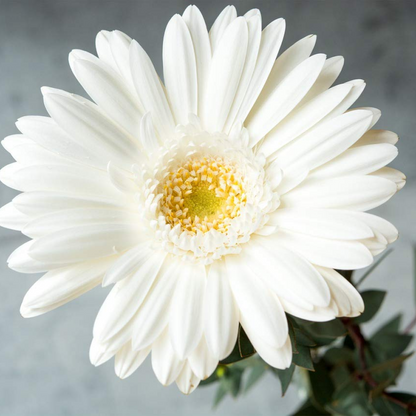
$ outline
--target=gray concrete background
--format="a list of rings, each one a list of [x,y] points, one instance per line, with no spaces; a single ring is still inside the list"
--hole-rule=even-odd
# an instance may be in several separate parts
[[[164,389],[154,377],[148,362],[129,379],[121,381],[113,373],[112,362],[96,369],[89,364],[88,352],[94,318],[108,290],[98,289],[55,311],[37,318],[25,320],[18,314],[23,295],[38,277],[18,274],[7,269],[6,260],[11,251],[26,240],[16,232],[0,230],[0,414],[6,416],[36,415],[47,416],[74,415],[214,415],[211,405],[214,393],[213,388],[200,388],[189,397],[181,395],[174,385]],[[287,31],[283,46],[287,47],[300,38],[311,33],[318,34],[317,52],[325,52],[329,56],[344,55],[346,63],[339,82],[357,78],[364,78],[369,85],[356,105],[378,107],[384,112],[377,128],[387,128],[400,134],[399,156],[391,165],[404,171],[408,177],[408,184],[395,198],[376,212],[395,223],[402,236],[394,246],[395,250],[376,273],[366,282],[365,287],[380,288],[390,291],[384,306],[366,332],[400,310],[408,323],[415,312],[413,299],[411,245],[415,242],[416,222],[415,166],[416,146],[414,135],[416,128],[415,80],[416,2],[395,0],[308,0],[276,1],[234,1],[241,15],[254,6],[262,10],[264,25],[279,16],[287,19]],[[0,0],[0,138],[16,132],[14,121],[22,115],[45,115],[39,88],[45,85],[83,94],[67,64],[67,55],[71,49],[78,48],[94,52],[94,35],[101,29],[120,29],[136,39],[145,47],[160,72],[162,40],[165,25],[174,13],[182,13],[188,3],[184,0],[148,1]],[[287,397],[281,400],[279,383],[270,376],[256,386],[249,395],[236,401],[228,399],[215,411],[216,415],[286,415],[297,406],[296,390],[290,387]],[[222,0],[196,1],[210,26],[227,2]],[[412,359],[400,381],[400,388],[415,391],[416,358]],[[1,185],[0,190],[0,206],[9,201],[16,193]],[[0,149],[0,166],[13,161],[7,152]]]

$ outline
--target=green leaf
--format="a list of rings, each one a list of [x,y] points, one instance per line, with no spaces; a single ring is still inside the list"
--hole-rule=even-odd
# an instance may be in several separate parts
[[[407,410],[402,407],[392,402],[381,396],[376,398],[372,402],[372,406],[377,414],[381,415],[396,416],[408,416]]]
[[[297,343],[295,335],[295,328],[293,324],[293,321],[289,320],[288,321],[288,331],[291,343],[292,349],[292,354],[298,354]]]
[[[313,371],[314,371],[314,367],[313,362],[311,357],[311,353],[309,348],[305,346],[297,345],[298,352],[297,354],[293,354],[293,358],[292,359],[293,363],[300,367],[302,367],[308,370]]]
[[[354,270],[336,270],[336,271],[349,281],[351,282],[353,273],[354,273]]]
[[[242,377],[244,370],[237,368],[233,368],[229,367],[231,368],[227,368],[224,374],[220,379],[220,386],[222,386],[222,389],[225,389],[225,392],[230,394],[235,398],[239,393],[241,388],[242,382]]]
[[[370,340],[370,345],[376,353],[380,354],[381,358],[388,359],[395,357],[403,353],[406,349],[412,340],[413,336],[406,334],[398,334],[394,332],[387,332],[374,335]]]
[[[416,405],[416,395],[402,392],[391,392],[388,394],[394,398],[413,406],[414,408]],[[416,416],[416,412],[413,408],[412,411],[408,410],[408,415],[411,415]]]
[[[395,376],[392,376],[388,378],[379,383],[376,387],[370,390],[369,395],[370,401],[372,401],[376,398],[382,395],[382,394],[386,388],[393,384],[395,380]]]
[[[398,314],[389,321],[388,321],[382,326],[373,334],[372,339],[378,335],[385,333],[393,333],[391,332],[397,333],[399,332],[402,320],[402,314]]]
[[[327,367],[323,361],[315,364],[315,372],[309,372],[310,383],[312,396],[312,400],[318,407],[323,409],[327,403],[331,402],[332,396],[335,389],[330,377],[329,372]]]
[[[355,416],[361,416],[372,415],[373,411],[369,408],[366,387],[366,383],[363,381],[358,381],[350,378],[350,381],[344,384],[342,388],[338,388],[336,392],[333,396],[333,400],[329,406],[328,404],[326,408],[330,408],[334,414],[338,415]]]
[[[214,402],[213,404],[214,408],[218,406],[221,401],[223,400],[227,393],[227,387],[221,382],[218,387],[214,398]]]
[[[390,361],[391,358],[396,359],[397,357],[392,357],[388,358],[384,352],[370,344],[367,344],[364,350],[365,354],[365,360],[369,369],[373,368]],[[389,385],[394,383],[398,376],[399,376],[402,369],[402,365],[400,362],[396,365],[387,366],[387,368],[382,368],[377,371],[371,373],[372,378],[378,383],[383,383],[388,381]],[[356,351],[356,357],[357,365],[358,367],[359,356],[358,351]]]
[[[292,348],[296,351],[295,347],[299,344],[299,345],[308,346],[312,347],[316,345],[315,341],[310,337],[306,331],[301,328],[294,318],[287,314],[287,318],[289,327],[289,334],[292,340]]]
[[[353,379],[352,374],[348,366],[346,365],[338,365],[332,370],[331,375],[331,380],[332,380],[337,391],[339,390],[343,390],[347,384],[348,385]]]
[[[250,341],[247,336],[244,330],[240,324],[237,340],[233,350],[229,356],[220,362],[220,364],[231,364],[239,361],[249,357],[256,353],[256,352]]]
[[[264,375],[267,368],[265,364],[263,362],[259,362],[258,364],[252,367],[250,372],[248,376],[244,391],[246,393],[249,389],[253,387],[255,383],[257,383],[262,377]]]
[[[204,380],[201,380],[199,386],[204,386],[210,384],[219,380],[218,374],[217,373],[217,369],[211,376]]]
[[[290,367],[284,370],[276,369],[272,368],[272,372],[276,375],[277,375],[281,383],[282,397],[284,396],[289,386],[293,376],[296,367],[294,363],[292,363]]]
[[[381,415],[401,416],[416,415],[416,413],[414,410],[410,411],[383,396],[379,396],[373,400],[372,405],[377,413]],[[412,394],[405,393],[399,392],[388,393],[390,396],[403,402],[409,404],[415,405],[416,401],[416,396]]]
[[[247,335],[242,327],[240,325],[238,340],[238,344],[240,356],[243,358],[247,358],[251,356],[256,353],[256,351],[250,341]]]
[[[322,411],[321,409],[317,409],[308,399],[301,407],[301,408],[296,411],[297,412],[292,415],[295,416],[318,416],[329,415],[330,413],[325,412],[327,411]]]
[[[327,350],[323,357],[323,360],[328,363],[335,366],[346,364],[353,362],[354,355],[352,350],[348,348],[342,347],[337,347]]]
[[[368,370],[371,374],[375,374],[379,372],[391,369],[395,369],[401,366],[403,362],[413,355],[413,352],[408,354],[402,355],[400,356],[373,366],[368,369]]]
[[[384,252],[382,256],[369,268],[367,272],[365,272],[363,276],[355,283],[356,288],[357,287],[368,277],[383,260],[393,251],[393,249],[389,249],[385,252]]]
[[[305,325],[301,322],[301,329],[309,335],[319,346],[326,345],[330,344],[338,338],[346,335],[346,328],[339,319],[335,319],[327,322],[307,323],[309,324]]]
[[[296,344],[303,346],[313,347],[316,346],[316,342],[307,334],[307,332],[299,328],[294,328],[294,335],[296,340]]]
[[[361,324],[366,322],[372,319],[376,314],[381,306],[386,294],[386,291],[373,290],[369,290],[361,293],[365,305],[365,309],[363,314],[353,319],[356,324]]]

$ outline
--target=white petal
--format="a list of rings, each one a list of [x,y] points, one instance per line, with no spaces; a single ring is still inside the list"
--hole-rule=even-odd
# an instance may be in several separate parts
[[[138,351],[133,351],[129,341],[123,348],[116,353],[115,360],[115,371],[116,375],[122,379],[128,378],[131,374],[137,370],[147,357],[151,349],[150,346],[144,350]]]
[[[13,189],[21,191],[24,190],[16,183],[15,179],[15,175],[22,167],[23,166],[18,163],[12,163],[3,167],[0,171],[0,181],[5,185]]]
[[[243,71],[242,71],[238,87],[235,93],[234,99],[232,103],[224,129],[227,132],[229,132],[235,121],[237,113],[238,113],[251,81],[256,64],[261,40],[261,16],[257,14],[247,20],[248,38],[247,51]]]
[[[134,87],[130,67],[129,50],[132,39],[124,33],[117,30],[115,30],[110,33],[109,40],[111,51],[115,64],[115,66],[128,84]],[[140,110],[143,110],[142,105]]]
[[[67,263],[74,263],[104,257],[122,252],[133,246],[142,240],[140,227],[129,224],[95,224],[97,225],[80,226],[55,232],[44,236],[34,242],[29,252],[30,256],[37,260],[58,264]]]
[[[378,130],[372,129],[367,132],[356,142],[354,146],[364,146],[374,144],[386,143],[394,145],[398,142],[398,135],[393,132],[385,130]]]
[[[82,86],[88,94],[109,117],[118,123],[132,135],[136,137],[138,135],[140,119],[142,115],[140,108],[140,104],[137,100],[130,92],[123,79],[110,67],[103,63],[93,55],[80,51],[72,51],[70,55],[70,63],[72,71]]]
[[[197,114],[198,97],[197,74],[196,62],[192,39],[187,26],[183,18],[179,15],[174,15],[169,22],[166,28],[163,43],[163,61],[164,79],[169,100],[177,124],[187,125],[188,119],[188,113]]]
[[[392,182],[397,186],[397,191],[403,188],[406,182],[406,177],[402,172],[392,168],[388,167],[385,167],[373,172],[372,172],[371,176],[372,175],[379,178],[383,178]]]
[[[164,252],[154,252],[153,254],[144,258],[132,275],[116,284],[104,302],[97,316],[94,326],[94,337],[103,342],[116,335],[121,329],[127,325],[136,313],[148,293],[162,266],[166,255]]]
[[[385,238],[388,243],[392,243],[397,240],[398,236],[398,231],[394,225],[382,218],[368,213],[356,212],[349,212],[349,215],[353,216],[359,220],[365,223],[377,234],[381,234]]]
[[[49,89],[42,89],[45,105],[49,113],[61,128],[71,135],[72,139],[78,143],[86,146],[98,156],[105,168],[110,160],[120,166],[129,168],[133,164],[137,163],[141,158],[139,150],[132,137],[125,131],[119,128],[100,112],[96,106],[85,100],[79,100],[76,97],[66,93]]]
[[[115,355],[116,351],[112,349],[109,349],[107,345],[101,343],[94,338],[91,343],[89,354],[90,360],[93,365],[97,367],[103,364],[109,360]]]
[[[196,349],[192,353],[189,357],[188,361],[194,374],[200,379],[204,380],[208,378],[215,370],[217,366],[218,362],[218,358],[213,355],[209,349],[204,336],[203,336]]]
[[[341,312],[340,316],[348,316],[352,317],[357,316],[364,311],[364,303],[361,296],[354,286],[350,283],[341,275],[334,270],[316,266],[317,270],[319,271],[330,286],[332,296]],[[346,300],[349,305],[345,309],[340,307]]]
[[[198,114],[201,114],[202,110],[202,106],[205,98],[207,85],[211,62],[211,45],[206,25],[203,17],[199,9],[194,5],[189,5],[186,9],[183,15],[183,19],[187,25],[192,39],[196,62],[198,91]]]
[[[348,94],[352,87],[350,84],[342,84],[326,91],[302,105],[293,110],[290,115],[280,122],[275,128],[270,131],[260,145],[261,152],[268,156],[272,155],[282,147],[296,138],[318,123],[337,106]]]
[[[184,361],[180,360],[172,346],[169,334],[168,329],[165,330],[154,343],[152,349],[152,366],[156,376],[161,384],[165,386],[170,385],[177,377],[181,371],[184,365]]]
[[[44,313],[73,300],[100,284],[106,270],[114,260],[114,258],[108,258],[95,261],[82,263],[72,266],[50,271],[40,278],[29,290],[25,296],[21,308],[21,314],[25,317],[38,316],[37,310],[41,310]]]
[[[359,241],[366,246],[374,257],[379,254],[383,252],[387,247],[387,242],[383,236],[381,235],[376,234],[375,237],[361,240]]]
[[[148,259],[154,250],[149,244],[149,241],[144,241],[122,255],[107,271],[103,280],[103,285],[104,287],[114,283],[116,283],[125,278],[136,272]]]
[[[322,306],[328,305],[330,298],[330,294],[327,286],[322,278],[305,258],[286,248],[282,245],[278,245],[279,240],[278,235],[266,237],[255,237],[244,248],[244,261],[256,276],[264,281],[268,287],[280,297],[310,309],[313,305]]]
[[[270,240],[295,252],[303,256],[311,263],[325,267],[333,268],[343,270],[349,270],[362,268],[366,267],[372,263],[373,257],[366,247],[359,242],[344,240],[345,241],[325,239],[287,231],[282,231],[270,237]]]
[[[185,394],[189,394],[193,392],[199,384],[200,382],[199,378],[194,374],[188,362],[186,362],[181,372],[177,378],[176,383],[180,391]]]
[[[286,339],[288,329],[286,317],[279,301],[261,280],[249,269],[243,264],[238,256],[226,256],[226,261],[230,285],[241,313],[241,317],[252,326],[259,337],[269,344],[277,348],[281,347],[284,343]]]
[[[230,24],[224,34],[213,56],[208,83],[206,99],[203,108],[204,112],[201,118],[203,124],[207,130],[211,132],[222,131],[226,121],[236,93],[244,67],[246,57],[248,41],[248,30],[246,21],[243,17],[239,17]]]
[[[255,8],[250,10],[244,14],[244,17],[248,20],[253,17],[256,16],[257,16],[261,17],[261,13],[259,9],[258,9]]]
[[[112,54],[110,43],[111,32],[104,30],[102,30],[97,34],[95,43],[98,56],[101,60],[109,65],[114,69],[118,68],[117,67],[114,58]]]
[[[381,110],[378,109],[373,107],[358,107],[353,109],[347,110],[349,111],[362,110],[369,111],[373,114],[373,118],[371,123],[370,125],[370,129],[377,123],[381,116]]]
[[[37,238],[58,231],[80,226],[86,226],[96,224],[132,224],[133,226],[141,221],[137,214],[124,210],[100,208],[77,208],[73,209],[56,211],[34,219],[26,224],[22,231],[26,235],[32,238]]]
[[[371,173],[383,167],[391,162],[397,156],[398,152],[397,148],[391,144],[383,143],[378,144],[366,145],[357,147],[353,147],[347,150],[340,155],[329,162],[319,167],[310,174],[310,178],[319,179],[323,179],[340,176],[349,175],[359,175]]]
[[[107,173],[86,166],[64,165],[55,164],[57,165],[35,165],[22,167],[14,173],[14,179],[20,188],[26,192],[41,191],[54,191],[59,192],[63,190],[74,195],[86,195],[119,198],[122,194],[110,183]]]
[[[134,83],[137,93],[146,112],[150,111],[158,132],[161,137],[167,138],[171,138],[174,128],[174,120],[160,80],[149,57],[140,45],[136,41],[132,41],[130,48],[130,57],[131,71]]]
[[[292,359],[292,348],[290,338],[286,333],[286,339],[283,345],[279,348],[272,347],[268,344],[262,339],[256,335],[256,332],[251,323],[249,324],[243,317],[242,321],[242,325],[255,349],[260,356],[266,363],[275,368],[281,369],[285,369],[289,367],[291,363]]]
[[[312,86],[319,74],[325,62],[325,55],[319,54],[307,59],[298,66],[281,82],[268,90],[264,90],[248,116],[246,123],[250,134],[250,140],[252,147],[295,108]]]
[[[129,323],[120,329],[120,331],[106,341],[104,342],[95,337],[94,338],[96,343],[99,343],[104,349],[112,352],[112,356],[122,349],[126,344],[131,342],[132,330],[132,325],[131,320]]]
[[[13,152],[16,147],[18,147],[32,144],[33,142],[32,140],[25,136],[21,134],[15,134],[7,136],[3,139],[1,143],[4,148],[15,158],[13,155]]]
[[[305,97],[303,102],[306,102],[314,98],[328,89],[335,81],[338,77],[343,67],[344,63],[344,59],[341,55],[327,59],[321,72],[313,86]]]
[[[78,164],[73,161],[65,157],[59,155],[46,149],[34,142],[27,138],[28,142],[20,145],[14,146],[12,152],[10,152],[16,161],[22,166],[36,165],[47,164],[53,164],[68,165],[73,166]]]
[[[272,188],[274,190],[280,185],[283,178],[283,172],[280,167],[278,163],[274,162],[272,162],[267,166],[266,173],[266,177],[268,181],[269,181]]]
[[[280,229],[287,230],[330,239],[353,240],[368,238],[373,237],[373,232],[370,227],[345,211],[321,209],[288,208],[286,209],[279,209],[272,214],[268,224],[277,226]]]
[[[102,30],[97,34],[96,41],[96,45],[97,53],[101,61],[105,62],[121,75],[123,76],[124,80],[132,85],[129,62],[129,47],[132,39],[122,32],[116,30],[109,32],[111,31]]]
[[[139,190],[136,184],[134,175],[127,171],[119,168],[109,161],[107,168],[108,175],[111,182],[114,186],[118,190],[123,193],[129,194],[133,194],[138,193]]]
[[[336,318],[338,314],[338,309],[334,301],[332,299],[330,304],[326,307],[315,307],[313,310],[305,309],[286,300],[280,299],[285,312],[297,317],[314,322],[325,322],[330,321]]]
[[[346,97],[342,100],[340,104],[335,107],[322,121],[327,121],[342,114],[348,110],[351,106],[359,97],[365,88],[366,84],[363,80],[353,80],[346,83],[351,85],[352,87],[350,91]],[[354,111],[358,109],[354,109]]]
[[[260,47],[258,54],[255,68],[243,102],[235,118],[236,121],[244,121],[249,113],[265,84],[272,68],[281,45],[286,27],[284,19],[277,19],[269,24],[262,32]]]
[[[236,342],[238,330],[238,311],[227,278],[227,271],[225,265],[224,260],[216,260],[210,267],[207,278],[207,284],[205,297],[204,326],[205,337],[210,350],[215,357],[220,360],[226,358],[231,352]]]
[[[276,192],[280,195],[282,196],[287,193],[291,191],[302,183],[307,179],[309,175],[309,171],[308,170],[304,170],[295,175],[293,175],[285,176],[283,172],[283,175],[282,180],[278,187],[276,188]]]
[[[204,299],[206,282],[206,274],[205,267],[201,264],[193,264],[189,262],[183,262],[180,268],[180,275],[173,296],[169,324],[169,331],[172,345],[178,355],[182,359],[187,358],[198,344],[202,334],[202,326]]]
[[[397,190],[396,185],[389,180],[380,177],[363,175],[361,176],[348,176],[317,181],[305,182],[300,186],[288,193],[282,196],[281,201],[283,207],[324,208],[336,208],[363,211],[372,209],[382,204],[392,197]]]
[[[292,71],[300,64],[308,58],[311,54],[316,42],[316,35],[309,35],[294,44],[278,57],[275,61],[266,83],[264,87],[264,91],[268,91],[274,88]]]
[[[65,158],[85,164],[100,168],[104,168],[104,164],[97,156],[96,151],[87,149],[82,143],[78,143],[71,139],[71,136],[66,133],[63,129],[58,126],[54,120],[48,117],[32,116],[27,116],[19,119],[16,123],[17,128],[26,136],[44,148]]]
[[[32,258],[28,253],[32,246],[35,241],[32,240],[25,243],[12,252],[7,260],[9,268],[10,268],[21,273],[36,273],[43,272],[60,267],[62,265],[52,264],[49,262],[41,262]]]
[[[13,202],[17,209],[27,215],[34,217],[45,215],[57,211],[75,208],[90,208],[127,209],[134,210],[135,206],[131,207],[128,200],[122,196],[118,198],[104,198],[91,195],[82,195],[74,196],[74,194],[45,191],[36,191],[32,192],[26,192],[14,197]]]
[[[224,10],[220,14],[215,21],[210,30],[209,35],[211,46],[212,53],[213,55],[222,38],[227,28],[230,24],[232,22],[237,18],[237,12],[234,6],[226,6]]]
[[[140,126],[140,140],[143,147],[147,153],[152,153],[157,150],[159,146],[159,142],[157,138],[152,120],[151,113],[149,112],[144,115],[141,121]]]
[[[155,341],[155,340],[161,333],[168,323],[170,312],[171,301],[178,278],[181,272],[180,267],[180,263],[173,257],[169,255],[166,259],[162,268],[149,293],[134,319],[132,344],[134,350],[140,350],[146,347]]]
[[[371,121],[372,116],[371,112],[357,110],[337,117],[325,123],[320,124],[279,150],[275,159],[286,175],[296,175],[306,170],[311,170],[327,162],[342,153],[360,138],[367,130]]]
[[[29,219],[27,216],[15,208],[17,207],[11,202],[0,208],[0,226],[10,229],[19,231],[25,226]]]

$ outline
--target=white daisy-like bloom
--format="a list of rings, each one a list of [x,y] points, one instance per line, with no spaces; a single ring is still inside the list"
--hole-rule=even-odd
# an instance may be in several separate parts
[[[155,375],[164,386],[175,381],[182,393],[191,393],[234,348],[240,323],[263,361],[282,370],[291,364],[292,352],[285,312],[310,321],[327,321],[339,316],[354,317],[365,309],[358,291],[334,269],[358,269],[368,266],[397,236],[397,229],[387,221],[366,212],[384,203],[404,185],[404,174],[386,166],[397,156],[396,133],[371,129],[381,114],[374,108],[351,108],[366,86],[362,79],[332,86],[343,67],[343,58],[311,54],[317,37],[307,36],[278,56],[285,29],[285,20],[277,19],[262,30],[261,12],[253,10],[238,18],[235,7],[226,6],[209,31],[198,8],[190,5],[182,15],[175,15],[167,25],[163,43],[163,84],[144,49],[134,40],[119,31],[101,31],[96,38],[97,56],[75,49],[68,60],[74,74],[93,101],[51,87],[42,90],[49,117],[23,117],[16,122],[21,134],[8,137],[2,143],[17,161],[1,169],[2,183],[23,192],[1,209],[1,224],[32,238],[12,253],[7,263],[14,270],[25,273],[46,272],[26,294],[20,311],[24,317],[33,317],[55,309],[99,285],[114,285],[100,310],[94,326],[90,357],[95,366],[115,357],[115,373],[123,379],[133,373],[150,353]]]

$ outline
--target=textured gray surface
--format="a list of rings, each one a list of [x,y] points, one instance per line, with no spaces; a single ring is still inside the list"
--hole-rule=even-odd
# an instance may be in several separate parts
[[[99,289],[49,314],[25,321],[19,314],[21,298],[37,277],[21,275],[7,269],[5,262],[10,252],[26,240],[16,232],[0,230],[0,415],[9,416],[34,415],[50,416],[71,415],[212,415],[211,405],[214,392],[211,388],[199,389],[189,397],[182,396],[175,387],[164,388],[156,381],[148,362],[129,379],[121,381],[114,375],[111,362],[97,369],[89,365],[88,352],[94,317],[108,290]],[[286,17],[287,31],[283,47],[310,33],[318,34],[317,50],[332,56],[342,54],[347,60],[339,82],[361,77],[369,83],[357,105],[379,107],[384,115],[376,127],[390,129],[400,134],[399,156],[392,165],[407,173],[409,182],[402,192],[376,212],[395,223],[402,236],[395,246],[395,250],[365,286],[387,289],[389,294],[383,309],[375,319],[379,323],[398,311],[404,312],[406,323],[413,313],[411,244],[415,241],[416,225],[415,162],[416,154],[415,79],[416,57],[414,43],[416,36],[416,5],[414,1],[311,0],[277,1],[258,0],[234,2],[241,14],[254,6],[262,9],[264,24],[278,17]],[[15,133],[14,120],[23,115],[45,114],[39,89],[43,84],[82,93],[67,64],[67,53],[75,47],[94,52],[94,36],[101,29],[120,29],[138,40],[145,48],[160,71],[162,38],[165,25],[173,13],[182,12],[188,3],[183,1],[88,1],[60,0],[36,1],[0,0],[0,138]],[[214,414],[219,415],[287,415],[297,404],[296,392],[291,387],[286,398],[281,400],[278,382],[270,377],[264,380],[246,397],[234,402],[228,398]],[[221,0],[197,1],[209,25],[227,3]],[[416,359],[414,358],[399,382],[403,389],[415,390]],[[1,185],[0,190],[0,206],[9,201],[16,193]],[[0,150],[0,166],[11,162],[10,155]]]

